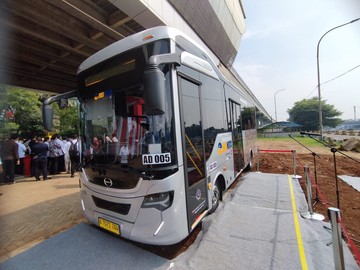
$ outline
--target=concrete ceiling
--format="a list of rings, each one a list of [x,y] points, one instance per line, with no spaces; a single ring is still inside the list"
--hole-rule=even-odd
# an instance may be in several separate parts
[[[0,57],[0,83],[53,92],[62,93],[76,88],[76,75],[77,69],[81,62],[94,53],[114,42],[144,29],[141,25],[116,7],[107,0],[1,0],[0,27],[1,44]]]

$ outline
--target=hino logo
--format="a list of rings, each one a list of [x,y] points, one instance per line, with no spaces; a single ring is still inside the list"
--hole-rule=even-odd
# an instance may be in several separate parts
[[[108,178],[104,178],[104,185],[108,187],[112,187],[113,183],[113,181],[112,180]]]

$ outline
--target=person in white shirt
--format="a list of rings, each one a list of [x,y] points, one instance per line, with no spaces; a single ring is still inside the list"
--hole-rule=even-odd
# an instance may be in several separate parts
[[[21,175],[25,174],[24,173],[24,159],[26,151],[26,147],[23,143],[23,141],[22,139],[18,139],[14,142],[16,142],[18,146],[18,151],[19,159],[20,161],[18,165],[16,165],[16,171],[15,169],[16,174]]]
[[[129,152],[127,140],[126,141],[125,139],[124,144],[120,149],[120,154],[119,152],[120,159],[120,163],[123,164],[128,164],[128,158]]]
[[[62,149],[64,153],[65,169],[67,173],[70,173],[71,163],[69,152],[70,146],[71,146],[70,137],[69,139],[65,138],[63,138],[63,147]]]

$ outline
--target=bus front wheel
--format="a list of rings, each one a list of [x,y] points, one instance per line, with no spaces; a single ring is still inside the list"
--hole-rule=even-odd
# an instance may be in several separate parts
[[[211,214],[215,212],[219,205],[220,197],[220,191],[218,181],[217,181],[214,186],[213,190],[212,203],[212,207],[209,212]]]
[[[252,151],[250,154],[250,159],[248,164],[245,170],[247,171],[251,171],[252,167],[253,167],[254,157]]]

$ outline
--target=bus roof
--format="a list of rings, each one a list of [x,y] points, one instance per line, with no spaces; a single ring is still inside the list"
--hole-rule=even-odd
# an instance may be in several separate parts
[[[178,29],[166,26],[159,26],[157,27],[151,28],[132,35],[118,41],[108,46],[94,54],[81,63],[79,67],[77,72],[78,74],[83,71],[101,62],[121,53],[129,50],[157,40],[169,38],[175,41],[175,36],[183,36],[194,44],[204,52],[210,60],[210,57],[206,54],[204,49],[194,41]]]

